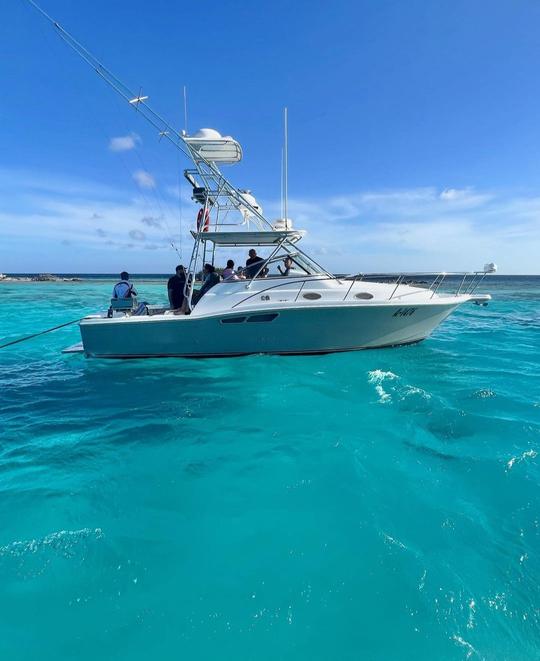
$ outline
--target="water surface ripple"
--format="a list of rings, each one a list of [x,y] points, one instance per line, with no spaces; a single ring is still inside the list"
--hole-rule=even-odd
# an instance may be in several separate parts
[[[466,307],[450,318],[429,341],[410,347],[314,357],[257,356],[218,360],[90,361],[58,352],[78,339],[76,326],[0,351],[0,580],[1,586],[0,657],[4,659],[232,659],[239,660],[416,659],[540,659],[540,278],[494,278],[488,281],[494,300],[488,308]],[[111,283],[0,284],[0,337],[9,339],[75,318],[104,304]],[[141,286],[149,300],[165,299],[163,282]]]

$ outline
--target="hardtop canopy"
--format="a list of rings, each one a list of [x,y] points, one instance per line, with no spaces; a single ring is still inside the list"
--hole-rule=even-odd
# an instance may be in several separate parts
[[[271,230],[267,231],[220,231],[198,232],[192,231],[191,233],[194,238],[204,242],[211,242],[218,246],[225,246],[229,247],[242,246],[275,246],[284,241],[291,243],[296,243],[306,234],[305,230]]]

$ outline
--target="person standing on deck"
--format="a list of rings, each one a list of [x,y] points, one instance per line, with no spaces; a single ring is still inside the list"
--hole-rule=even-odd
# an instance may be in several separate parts
[[[186,273],[183,265],[178,265],[175,270],[176,274],[169,279],[167,284],[168,296],[171,309],[176,310],[181,308],[184,302],[184,292],[186,281]]]
[[[117,299],[127,298],[131,298],[137,296],[137,293],[134,287],[129,281],[129,274],[124,270],[120,275],[121,280],[114,286],[113,291],[112,298]]]
[[[255,249],[249,249],[249,257],[246,261],[246,267],[244,270],[245,275],[250,278],[254,277],[259,270],[263,262],[266,261],[262,257],[258,256]]]

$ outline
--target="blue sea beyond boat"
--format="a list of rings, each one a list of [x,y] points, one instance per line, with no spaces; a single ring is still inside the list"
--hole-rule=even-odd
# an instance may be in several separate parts
[[[0,351],[0,581],[2,586],[1,659],[291,659],[528,659],[539,658],[540,506],[540,277],[493,277],[488,281],[493,300],[488,308],[462,307],[423,343],[409,347],[307,357],[251,356],[236,359],[93,361],[59,351],[79,339],[76,325]],[[110,296],[111,282],[101,278],[69,283],[0,283],[0,339],[8,341],[101,308]],[[141,294],[157,302],[167,301],[164,280],[135,278]]]

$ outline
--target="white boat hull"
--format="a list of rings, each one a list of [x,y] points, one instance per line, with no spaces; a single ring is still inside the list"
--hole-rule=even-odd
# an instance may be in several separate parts
[[[88,318],[81,322],[80,327],[85,356],[103,358],[176,357],[210,357],[235,356],[258,353],[279,354],[310,354],[336,352],[403,345],[424,340],[464,300],[453,299],[449,300],[406,306],[400,301],[395,304],[369,305],[326,306],[274,308],[266,310],[230,311],[208,316],[184,316],[164,315],[110,319]]]

